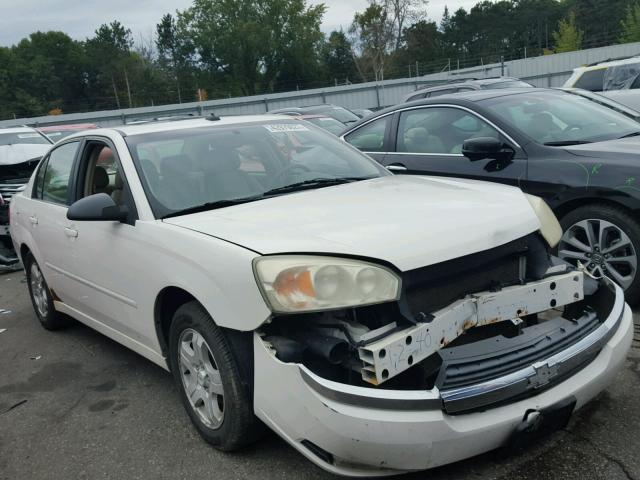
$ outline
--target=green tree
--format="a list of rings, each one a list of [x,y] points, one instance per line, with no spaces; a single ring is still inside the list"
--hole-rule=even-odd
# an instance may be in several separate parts
[[[88,81],[94,97],[94,107],[113,107],[112,98],[119,109],[123,104],[122,100],[127,97],[129,106],[133,106],[127,69],[130,65],[133,42],[131,30],[124,27],[118,20],[108,24],[103,24],[95,32],[95,36],[84,43],[88,62]]]
[[[555,51],[558,53],[574,51],[580,49],[582,45],[583,35],[583,31],[578,28],[576,24],[575,12],[570,12],[567,18],[560,21],[558,25],[558,29],[553,35],[555,46]]]
[[[320,30],[320,24],[325,10],[323,5],[307,6],[306,0],[194,0],[192,7],[178,13],[178,37],[193,48],[193,55],[199,59],[200,68],[209,76],[208,81],[221,86],[228,91],[239,94],[254,94],[258,92],[275,90],[277,81],[286,81],[284,71],[291,61],[302,75],[316,67],[323,36]]]
[[[376,81],[384,79],[384,73],[394,42],[394,25],[393,21],[384,5],[373,0],[363,13],[357,12],[351,25],[349,31],[353,38],[352,42],[358,55],[356,62],[360,75],[363,79],[372,74]]]
[[[329,36],[322,49],[322,61],[325,68],[327,79],[330,81],[338,80],[343,81],[356,79],[357,74],[357,70],[354,59],[351,43],[344,32],[340,31],[332,31]]]
[[[632,42],[636,42],[640,41],[640,3],[635,3],[628,6],[626,18],[621,21],[622,32],[620,37],[620,41],[625,43]]]

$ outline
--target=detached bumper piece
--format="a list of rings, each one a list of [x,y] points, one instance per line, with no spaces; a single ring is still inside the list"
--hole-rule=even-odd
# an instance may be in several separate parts
[[[616,332],[622,319],[624,311],[624,298],[620,289],[605,279],[606,284],[601,286],[591,300],[594,309],[575,319],[569,320],[559,317],[523,330],[522,334],[512,339],[505,338],[489,339],[494,345],[494,351],[485,350],[481,355],[482,341],[442,351],[443,363],[437,382],[445,413],[457,414],[480,410],[534,395],[561,382],[591,362]]]
[[[392,378],[437,352],[472,328],[508,321],[520,321],[521,317],[533,314],[579,301],[584,298],[584,278],[582,272],[573,271],[554,275],[539,281],[508,287],[496,292],[481,292],[457,301],[448,307],[433,313],[433,317],[430,321],[402,330],[359,349],[359,356],[364,365],[362,369],[363,380],[374,385],[378,385]],[[485,351],[495,348],[485,346]]]

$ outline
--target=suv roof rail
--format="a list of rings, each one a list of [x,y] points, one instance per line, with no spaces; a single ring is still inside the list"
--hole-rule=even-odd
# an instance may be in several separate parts
[[[599,61],[590,63],[585,65],[587,67],[595,66],[604,63],[616,61],[625,60],[634,58],[638,58],[640,61],[640,53],[638,54],[618,57],[608,58],[604,60]]]

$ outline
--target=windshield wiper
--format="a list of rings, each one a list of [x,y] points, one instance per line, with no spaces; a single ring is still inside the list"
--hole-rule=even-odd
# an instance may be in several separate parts
[[[559,141],[545,142],[544,145],[547,146],[567,146],[584,144],[593,143],[592,141],[584,140],[567,140],[563,141]]]
[[[276,194],[286,193],[304,190],[313,188],[336,185],[358,181],[362,180],[366,180],[374,177],[341,177],[337,178],[316,178],[290,184],[272,189],[264,193],[264,196],[268,196]]]
[[[212,202],[209,202],[199,205],[169,213],[160,218],[164,219],[179,216],[196,213],[217,209],[251,202],[263,199],[264,195],[258,195],[256,196],[234,199],[229,199]]]
[[[640,136],[640,131],[634,131],[627,134],[621,136],[616,139],[622,139],[636,136]]]

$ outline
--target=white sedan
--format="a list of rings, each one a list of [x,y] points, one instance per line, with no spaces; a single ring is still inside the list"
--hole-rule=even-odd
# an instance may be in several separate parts
[[[606,278],[595,279],[549,255],[562,232],[546,203],[509,186],[449,178],[393,176],[368,157],[311,124],[277,116],[215,117],[92,130],[71,136],[54,145],[34,173],[25,191],[12,197],[10,233],[26,269],[28,285],[37,318],[46,329],[60,328],[73,318],[101,332],[173,373],[188,415],[203,438],[221,450],[234,450],[256,439],[265,423],[305,456],[327,471],[351,476],[380,475],[428,469],[507,445],[522,445],[566,424],[571,414],[605,388],[625,360],[633,336],[631,314],[620,289]]]

